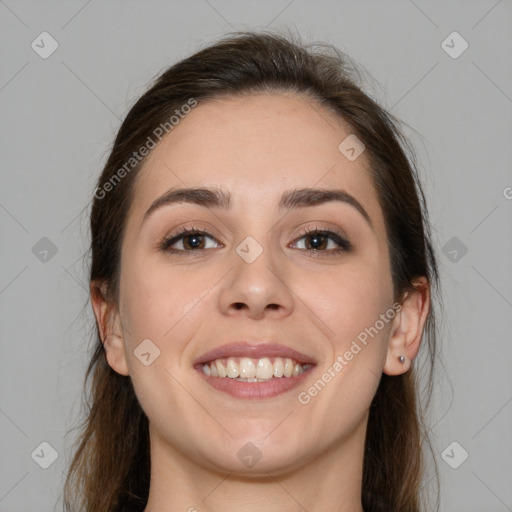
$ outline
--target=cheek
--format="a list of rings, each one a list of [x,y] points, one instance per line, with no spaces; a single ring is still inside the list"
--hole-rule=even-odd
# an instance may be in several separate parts
[[[323,331],[330,338],[337,349],[341,349],[361,332],[374,325],[379,318],[391,305],[392,290],[387,278],[379,268],[348,264],[334,271],[324,275],[308,273],[295,281],[300,284],[294,286],[298,296],[305,302],[323,326]],[[387,331],[379,324],[380,330]]]
[[[186,345],[198,330],[198,318],[206,316],[205,308],[209,301],[201,299],[219,278],[215,273],[185,271],[179,267],[173,268],[147,264],[137,266],[126,263],[124,272],[121,276],[121,313],[127,360],[133,385],[139,402],[147,415],[153,421],[158,421],[162,410],[186,409],[190,397],[185,393],[180,383],[185,369],[181,363]],[[152,342],[148,346],[151,363],[145,366],[137,356],[139,344],[148,339]]]
[[[392,307],[392,290],[386,275],[377,267],[347,265],[328,276],[304,276],[298,294],[301,298],[308,297],[304,301],[317,319],[316,324],[324,326],[322,330],[331,346],[332,354],[322,365],[322,372],[310,388],[301,390],[300,403],[310,410],[312,415],[323,418],[333,431],[340,429],[349,431],[356,426],[370,405],[378,386],[385,361],[388,340],[394,314]],[[383,322],[381,314],[386,318]]]
[[[203,271],[199,272],[190,271],[178,266],[174,268],[153,264],[136,265],[125,265],[127,269],[121,279],[122,289],[121,293],[126,328],[130,341],[136,342],[141,336],[162,341],[171,336],[176,327],[194,308],[201,298],[216,282],[215,276]]]
[[[178,265],[174,267],[159,264],[127,265],[125,274],[121,278],[121,312],[128,367],[138,396],[144,407],[163,399],[167,402],[172,401],[173,406],[177,406],[167,393],[170,389],[174,389],[173,397],[181,396],[179,387],[172,377],[188,371],[187,346],[190,340],[197,336],[198,330],[204,328],[204,320],[212,315],[212,295],[208,294],[219,280],[219,273],[209,268],[195,271]],[[151,366],[144,366],[137,357],[142,341],[148,339],[152,341],[149,345],[157,356]],[[162,398],[153,392],[157,389],[168,390]],[[148,394],[143,390],[154,390]]]

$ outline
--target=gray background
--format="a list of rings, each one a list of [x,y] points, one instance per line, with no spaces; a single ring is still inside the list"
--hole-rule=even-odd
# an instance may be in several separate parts
[[[330,41],[349,54],[376,79],[365,89],[407,124],[405,131],[416,147],[429,204],[444,286],[445,307],[441,333],[442,357],[436,380],[435,402],[430,414],[435,456],[440,469],[442,512],[512,511],[512,345],[511,341],[512,279],[510,268],[512,249],[512,1],[421,1],[252,1],[214,0],[122,2],[80,1],[55,2],[0,0],[0,133],[1,171],[0,204],[1,249],[0,256],[0,512],[61,510],[60,494],[74,433],[66,435],[78,416],[93,315],[87,302],[85,249],[88,241],[87,204],[120,120],[156,73],[216,38],[232,30],[289,28],[310,41]],[[30,45],[45,30],[59,43],[56,51],[44,60]],[[441,43],[456,30],[470,46],[455,59]],[[52,454],[41,443],[48,442],[59,455],[47,470],[39,466]],[[463,43],[452,36],[445,44],[458,54]],[[464,450],[470,455],[462,464]]]

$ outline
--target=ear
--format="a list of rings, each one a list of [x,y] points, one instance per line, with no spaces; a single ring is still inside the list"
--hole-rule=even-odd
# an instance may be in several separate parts
[[[120,321],[119,314],[116,307],[108,303],[106,296],[107,283],[91,282],[90,289],[91,302],[103,345],[106,353],[107,361],[110,367],[120,374],[125,376],[129,375],[129,369],[126,361],[125,346],[122,327]]]
[[[388,375],[397,375],[405,373],[410,369],[411,365],[419,350],[422,338],[424,325],[430,308],[430,286],[425,276],[414,281],[415,290],[405,292],[402,301],[401,308],[397,313],[394,319],[388,345],[387,355],[383,372]],[[405,362],[400,364],[399,357],[404,356]]]

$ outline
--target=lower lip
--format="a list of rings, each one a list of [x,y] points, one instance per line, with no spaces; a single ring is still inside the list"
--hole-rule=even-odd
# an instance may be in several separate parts
[[[266,382],[245,382],[226,377],[224,378],[208,376],[199,367],[197,370],[205,380],[209,384],[216,389],[237,398],[248,399],[272,398],[291,390],[302,384],[309,376],[314,367],[312,366],[300,375],[289,377],[274,378]]]

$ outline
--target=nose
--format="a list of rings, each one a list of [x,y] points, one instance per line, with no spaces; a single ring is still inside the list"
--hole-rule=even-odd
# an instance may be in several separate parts
[[[253,238],[252,244],[242,246],[251,251],[263,251],[254,260],[245,256],[242,250],[238,252],[234,251],[232,255],[232,271],[228,273],[222,284],[222,289],[219,295],[220,308],[223,314],[231,316],[245,316],[252,319],[261,319],[267,317],[275,319],[285,318],[291,314],[294,306],[294,296],[288,281],[289,269],[287,274],[285,259],[279,260],[278,255],[272,254],[270,249],[256,246]]]

